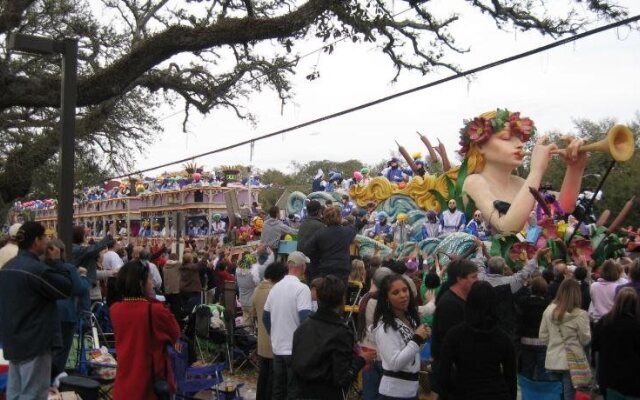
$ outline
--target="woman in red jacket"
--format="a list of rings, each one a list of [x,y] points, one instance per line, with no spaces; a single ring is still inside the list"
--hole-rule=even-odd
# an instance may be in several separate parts
[[[118,288],[125,300],[113,305],[110,310],[116,341],[116,350],[118,362],[114,392],[114,400],[126,399],[147,400],[157,399],[153,389],[153,379],[166,379],[172,392],[175,392],[175,384],[171,366],[167,357],[166,344],[175,344],[180,334],[179,327],[173,315],[162,303],[156,300],[152,277],[147,266],[137,260],[126,264],[118,273]]]

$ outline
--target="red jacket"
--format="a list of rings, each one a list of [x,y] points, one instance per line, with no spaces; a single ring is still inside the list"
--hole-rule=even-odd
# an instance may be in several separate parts
[[[124,301],[114,304],[110,310],[116,341],[116,350],[118,363],[114,391],[114,400],[156,400],[152,387],[151,354],[156,377],[166,377],[172,390],[175,391],[175,383],[171,367],[166,350],[166,344],[175,344],[180,334],[179,326],[170,311],[160,302],[153,300],[137,300],[133,301]],[[152,311],[153,341],[150,340],[149,323],[149,307],[150,301]]]

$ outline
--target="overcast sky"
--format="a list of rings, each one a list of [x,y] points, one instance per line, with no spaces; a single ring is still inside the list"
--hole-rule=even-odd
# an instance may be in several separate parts
[[[458,132],[464,119],[498,107],[510,109],[531,117],[541,132],[557,130],[571,133],[574,119],[585,118],[596,120],[611,117],[622,123],[631,121],[640,110],[640,32],[622,27],[582,39],[577,42],[476,74],[471,82],[461,79],[424,90],[354,113],[256,143],[252,162],[248,145],[224,153],[197,159],[208,170],[223,164],[250,164],[259,169],[275,168],[289,172],[291,161],[305,162],[324,159],[342,161],[354,158],[373,164],[388,156],[396,147],[393,140],[397,140],[411,152],[426,150],[415,133],[417,129],[435,141],[438,137],[446,146],[451,160],[458,145]],[[147,154],[138,157],[137,168],[145,168],[211,150],[285,128],[451,75],[446,69],[427,76],[404,71],[396,84],[390,84],[395,72],[390,60],[378,50],[363,44],[355,45],[346,41],[339,44],[333,54],[313,55],[300,61],[293,79],[294,99],[282,108],[277,96],[271,91],[252,94],[248,107],[258,118],[256,127],[245,121],[238,120],[231,111],[217,110],[204,117],[192,111],[187,134],[182,133],[183,114],[169,116],[183,108],[163,108],[161,116],[165,132],[154,141]],[[549,43],[554,39],[534,33],[499,32],[487,17],[468,13],[450,29],[460,47],[470,47],[471,52],[461,55],[449,53],[449,60],[465,70]],[[640,13],[640,1],[630,0],[621,2],[627,6],[631,16]],[[321,77],[313,82],[304,77],[314,71],[316,65]],[[320,46],[312,44],[299,49],[301,54]],[[179,170],[182,166],[177,165],[166,170]],[[160,174],[163,169],[148,174]]]

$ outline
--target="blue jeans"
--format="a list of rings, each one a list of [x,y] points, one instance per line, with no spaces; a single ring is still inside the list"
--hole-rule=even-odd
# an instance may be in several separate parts
[[[378,396],[379,387],[382,376],[382,366],[381,361],[374,361],[372,364],[365,366],[362,371],[363,389],[363,400],[376,400]]]
[[[10,361],[6,395],[7,400],[46,399],[51,380],[52,354],[48,351],[29,360],[19,361]]]
[[[566,400],[568,399],[571,400],[575,399],[576,391],[571,381],[571,376],[569,371],[567,370],[564,371],[548,370],[549,373],[556,378],[555,380],[562,381],[563,387],[563,398]]]
[[[521,344],[520,350],[519,369],[519,373],[529,379],[539,381],[548,381],[557,380],[557,376],[548,372],[544,367],[547,348],[546,346],[538,346]]]

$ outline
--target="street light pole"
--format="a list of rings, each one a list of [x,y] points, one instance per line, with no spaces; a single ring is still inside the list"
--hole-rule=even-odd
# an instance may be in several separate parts
[[[59,196],[57,221],[59,238],[63,241],[67,250],[66,254],[71,255],[72,243],[73,219],[74,162],[75,152],[75,127],[77,96],[77,57],[78,43],[76,39],[64,39],[63,43],[62,60],[61,105],[60,159],[59,170]]]
[[[72,246],[73,212],[74,167],[75,133],[75,122],[77,98],[77,55],[78,43],[77,39],[65,39],[61,41],[35,36],[16,33],[10,33],[7,39],[7,49],[24,53],[49,55],[58,54],[62,55],[61,104],[61,129],[59,138],[60,146],[59,155],[60,159],[59,170],[57,219],[58,237],[64,242],[68,255],[70,255]]]

